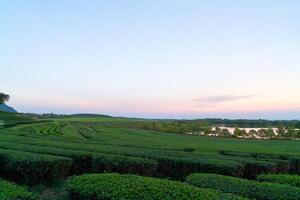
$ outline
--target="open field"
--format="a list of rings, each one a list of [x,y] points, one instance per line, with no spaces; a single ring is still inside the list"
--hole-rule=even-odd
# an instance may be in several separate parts
[[[29,186],[29,189],[42,199],[71,199],[68,195],[72,188],[65,187],[64,180],[70,176],[88,173],[100,173],[109,172],[156,177],[152,180],[145,179],[145,184],[176,184],[173,189],[180,188],[180,182],[184,181],[187,176],[193,173],[210,173],[236,177],[244,179],[255,179],[258,174],[270,173],[274,174],[281,173],[300,174],[300,141],[292,140],[262,140],[196,136],[159,132],[151,130],[144,130],[111,126],[111,122],[124,125],[133,123],[137,124],[148,120],[105,117],[88,117],[82,116],[39,119],[19,114],[10,114],[0,113],[0,117],[7,122],[10,126],[0,128],[0,163],[2,167],[0,171],[1,178]],[[206,194],[213,199],[220,199],[221,193],[213,191]],[[162,179],[172,179],[172,182],[161,182]],[[81,192],[77,190],[76,195],[81,197]],[[59,188],[55,190],[56,184],[60,184]],[[187,191],[196,189],[187,187]],[[96,189],[93,197],[98,194]],[[36,189],[39,184],[41,189]],[[235,193],[238,197],[242,195]]]

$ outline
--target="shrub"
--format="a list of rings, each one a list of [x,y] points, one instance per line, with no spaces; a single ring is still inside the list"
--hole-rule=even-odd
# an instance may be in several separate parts
[[[92,156],[92,172],[96,173],[103,172],[112,172],[125,173],[129,173],[141,175],[151,176],[155,174],[157,169],[157,162],[154,160],[143,158],[131,157],[114,155],[104,154],[97,154]]]
[[[281,174],[276,175],[270,174],[266,174],[264,175],[259,175],[257,178],[258,181],[263,182],[268,182],[281,184],[285,184],[297,187],[300,187],[300,176],[293,175]]]
[[[226,193],[232,193],[244,197],[253,199],[266,200],[291,200],[300,199],[300,190],[299,188],[286,185],[275,184],[271,183],[262,183],[251,180],[247,180],[238,178],[212,174],[193,174],[188,176],[186,182],[192,185],[204,188],[216,189]]]
[[[252,159],[246,160],[242,160],[241,158],[241,162],[244,163],[243,170],[243,178],[251,179],[255,179],[257,175],[267,173],[276,173],[280,172],[283,173],[288,172],[288,162],[280,161],[282,162],[272,162],[256,160],[250,160]]]
[[[254,152],[250,153],[245,152],[227,151],[221,150],[220,152],[219,150],[219,154],[227,156],[231,156],[247,158],[254,158],[258,160],[265,161],[274,162],[272,163],[277,162],[277,164],[276,171],[262,171],[262,173],[284,173],[288,172],[294,174],[300,174],[300,157],[287,155],[279,154],[270,154]]]
[[[218,173],[226,175],[238,175],[242,166],[242,164],[238,162],[228,160],[212,159],[215,157],[206,157],[199,155],[191,155],[187,157],[180,152],[175,151],[170,153],[170,155],[165,156],[166,152],[161,151],[159,152],[146,151],[140,148],[138,153],[132,152],[127,152],[126,148],[115,153],[125,153],[126,155],[117,155],[106,153],[98,153],[94,151],[83,150],[75,150],[66,146],[64,150],[62,147],[52,147],[46,145],[19,144],[14,146],[13,143],[4,142],[0,142],[0,147],[4,148],[15,149],[20,151],[24,151],[56,155],[68,157],[73,159],[73,164],[70,171],[70,175],[91,172],[97,173],[102,172],[132,173],[134,174],[152,176],[156,175],[164,177],[170,177],[176,179],[182,179],[191,173],[199,172],[212,173]],[[116,151],[120,147],[113,147],[112,149]],[[79,149],[80,145],[74,146]]]
[[[0,199],[3,200],[35,200],[36,198],[32,193],[27,191],[25,188],[17,186],[13,184],[3,180],[0,180]]]
[[[69,170],[72,163],[72,160],[68,158],[55,156],[36,154],[27,152],[23,152],[8,150],[0,149],[0,164],[1,168],[0,171],[0,175],[5,178],[19,182],[23,182],[27,184],[40,184],[38,183],[46,184],[50,183],[58,179],[63,178],[67,175]]]
[[[67,188],[72,199],[77,200],[84,200],[88,199],[99,200],[105,199],[106,200],[135,200],[139,199],[148,200],[203,200],[242,200],[242,198],[207,189],[202,189],[178,182],[153,178],[130,175],[108,174],[91,174],[87,175],[84,175],[72,177],[67,181]]]
[[[240,162],[244,163],[243,176],[245,178],[251,179],[255,179],[258,174],[271,173],[286,173],[291,172],[291,169],[295,168],[297,165],[294,166],[293,162],[290,160],[288,160],[287,156],[279,155],[281,154],[276,155],[260,153],[249,153],[243,152],[225,151],[221,150],[223,151],[219,151],[220,154],[234,160],[240,160]]]
[[[298,157],[290,157],[288,158],[290,166],[290,170],[289,172],[291,173],[300,175],[300,158]]]
[[[161,176],[165,176],[170,177],[176,179],[182,179],[188,175],[192,173],[198,172],[207,173],[214,173],[226,175],[238,176],[242,168],[242,164],[237,162],[226,160],[222,160],[204,157],[189,157],[185,158],[165,157],[158,157],[157,160],[159,164],[158,167],[158,174]]]
[[[49,154],[57,156],[63,156],[71,158],[73,161],[68,174],[69,175],[88,173],[95,172],[93,173],[104,172],[132,173],[134,174],[151,176],[155,175],[157,167],[157,162],[151,159],[126,156],[108,154],[91,152],[74,150],[65,149],[32,145],[20,144],[14,147],[13,143],[6,143],[0,142],[0,147],[14,149],[19,151],[23,151],[42,154]]]

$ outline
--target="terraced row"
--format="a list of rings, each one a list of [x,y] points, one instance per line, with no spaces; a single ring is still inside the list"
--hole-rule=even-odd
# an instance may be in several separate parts
[[[120,199],[133,200],[139,199],[148,200],[219,200],[247,200],[244,198],[229,194],[225,194],[215,190],[206,189],[193,187],[187,184],[173,181],[156,179],[155,178],[143,177],[131,175],[107,174],[89,174],[70,178],[67,183],[68,185],[68,190],[71,195],[71,199],[82,200],[90,199],[97,200],[107,199],[108,200],[122,200]]]
[[[194,172],[199,172],[216,173],[234,176],[242,176],[255,175],[264,172],[270,172],[274,173],[285,172],[288,168],[288,162],[281,163],[276,160],[268,161],[249,159],[233,156],[229,157],[218,155],[210,156],[192,152],[174,151],[170,151],[155,149],[149,149],[125,146],[101,145],[89,145],[81,143],[75,143],[57,140],[55,141],[37,138],[13,137],[10,136],[6,137],[2,136],[0,144],[0,148],[41,154],[60,156],[71,158],[73,162],[69,169],[65,173],[69,175],[75,174],[79,174],[87,172],[106,172],[133,173],[142,175],[171,177],[177,179],[182,179],[187,175]]]
[[[67,190],[71,193],[71,198],[81,200],[90,199],[99,200],[103,199],[118,200],[125,199],[132,200],[136,199],[155,200],[165,199],[168,200],[191,200],[195,199],[200,200],[232,200],[236,199],[279,200],[293,200],[300,199],[300,188],[285,184],[291,180],[299,182],[300,176],[266,175],[263,177],[269,181],[267,182],[260,182],[253,180],[248,180],[221,175],[211,174],[200,174],[199,173],[189,175],[186,180],[186,183],[143,177],[132,175],[106,174],[91,174],[72,177],[67,180]],[[283,181],[283,184],[277,184],[277,180]]]
[[[243,197],[251,199],[266,200],[293,200],[300,199],[300,188],[282,184],[273,183],[259,182],[252,180],[248,180],[237,178],[219,175],[213,174],[193,174],[188,176],[186,182],[190,184],[201,188],[205,188],[214,189],[227,193],[235,194]]]

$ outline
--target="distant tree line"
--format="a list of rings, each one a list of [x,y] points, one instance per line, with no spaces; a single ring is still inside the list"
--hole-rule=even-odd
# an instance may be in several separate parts
[[[236,127],[245,128],[261,128],[276,127],[280,125],[282,125],[286,127],[289,127],[300,128],[300,121],[298,120],[266,120],[260,119],[256,120],[242,119],[235,119],[237,120],[231,119],[225,119],[211,118],[209,119],[202,119],[200,120],[206,122],[209,124],[216,126]]]
[[[234,132],[230,133],[227,128],[222,128],[218,127],[212,128],[212,129],[202,133],[202,135],[211,136],[231,137],[244,138],[268,139],[300,139],[300,129],[297,129],[293,127],[285,127],[284,125],[280,124],[280,125],[274,128],[261,128],[257,130],[253,129],[251,129],[248,131],[242,128],[236,127],[234,128]]]
[[[246,138],[269,139],[300,139],[300,130],[295,125],[295,121],[284,121],[286,123],[280,123],[283,121],[271,121],[263,120],[268,123],[260,124],[262,127],[257,126],[254,122],[257,121],[261,122],[262,120],[250,120],[252,125],[255,125],[252,130],[251,128],[248,132],[242,127],[235,125],[233,134],[232,132],[231,134],[227,128],[222,128],[222,126],[229,127],[225,124],[222,124],[220,127],[219,124],[214,124],[215,120],[207,119],[201,120],[141,120],[111,121],[102,123],[103,126],[121,128],[137,129],[148,130],[173,133],[212,136],[229,137]],[[236,120],[241,124],[246,125],[247,123],[242,120]],[[253,129],[255,128],[259,128],[258,130]],[[230,120],[231,122],[235,120]]]

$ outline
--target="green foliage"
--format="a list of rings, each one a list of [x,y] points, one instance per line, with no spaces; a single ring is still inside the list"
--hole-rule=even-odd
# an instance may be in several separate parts
[[[0,199],[3,200],[35,200],[37,199],[35,195],[30,192],[28,192],[25,188],[21,187],[0,179]]]
[[[0,176],[28,184],[51,183],[55,180],[76,174],[92,173],[115,172],[122,174],[128,173],[147,176],[165,177],[177,180],[182,180],[191,173],[215,173],[254,179],[260,173],[300,173],[300,153],[299,141],[290,141],[278,140],[274,141],[248,140],[229,138],[205,137],[147,131],[131,128],[148,124],[155,127],[161,127],[165,130],[171,130],[175,123],[177,128],[182,126],[188,129],[184,122],[171,121],[166,124],[162,121],[151,123],[154,121],[121,118],[103,117],[98,116],[92,117],[67,117],[51,118],[52,122],[42,121],[35,115],[12,114],[5,114],[6,118],[15,125],[0,130],[0,165],[4,167],[0,169]],[[206,124],[197,124],[207,130],[211,130],[210,126]],[[127,128],[116,128],[115,123],[124,127],[127,123]],[[60,197],[61,195],[48,195],[50,200],[53,196]],[[222,133],[221,128],[215,131]],[[198,128],[195,123],[194,129]],[[67,159],[66,163],[61,161]]]
[[[213,174],[193,174],[187,177],[186,182],[192,185],[203,188],[209,188],[219,190],[226,193],[230,193],[238,195],[244,197],[252,199],[267,200],[291,200],[300,199],[300,188],[290,186],[271,183],[262,183],[254,181],[237,178]]]
[[[229,131],[227,130],[229,129],[223,129],[225,128],[221,129],[219,132],[219,135],[222,137],[231,137],[231,135]]]
[[[246,131],[243,129],[239,129],[237,126],[234,130],[234,135],[238,137],[243,136],[247,135],[246,134]]]
[[[104,199],[109,200],[120,200],[124,199],[129,200],[135,200],[139,199],[148,200],[217,200],[242,200],[242,198],[231,195],[227,195],[213,190],[204,189],[200,189],[183,183],[146,177],[142,177],[133,175],[105,174],[90,174],[70,178],[67,183],[70,194],[72,199],[81,200],[91,199],[96,200],[100,200]]]
[[[274,133],[273,129],[269,128],[267,129],[259,129],[257,133],[257,135],[259,135],[261,137],[269,138],[273,138],[275,137],[275,133]]]
[[[4,120],[5,122],[5,126],[3,127],[7,128],[12,127],[18,125],[26,124],[30,124],[32,125],[34,123],[42,123],[46,121],[44,120],[38,120],[34,118],[26,116],[26,115],[18,113],[14,113],[4,112],[0,111],[0,120]]]
[[[60,119],[54,122],[28,125],[20,125],[4,130],[10,134],[4,134],[0,135],[0,147],[15,150],[41,154],[67,157],[72,159],[73,163],[67,173],[69,175],[95,172],[107,172],[130,173],[141,175],[168,177],[181,180],[188,175],[196,172],[215,173],[234,176],[239,176],[253,179],[257,174],[264,173],[286,173],[288,169],[297,169],[298,162],[291,162],[287,160],[292,157],[285,156],[284,160],[278,158],[278,151],[288,142],[282,141],[275,142],[269,141],[256,141],[244,140],[241,144],[241,140],[190,136],[135,130],[112,128],[104,128],[94,121],[88,122],[86,118],[84,122],[67,122]],[[238,156],[225,153],[218,155],[219,148],[226,149],[232,149],[239,148],[245,151],[250,150],[255,150],[259,152],[249,158],[248,152]],[[296,147],[296,141],[290,143],[293,145],[286,145],[286,150],[291,150]],[[269,151],[273,158],[266,156],[266,153],[259,153]],[[72,127],[72,131],[65,133],[67,127]],[[83,138],[82,134],[88,136]],[[274,146],[274,142],[278,147]]]
[[[142,152],[143,150],[139,148],[140,152],[127,152],[124,150],[130,150],[129,146],[126,149],[114,146],[111,152],[107,146],[105,146],[106,153],[123,153],[132,156],[125,156],[92,152],[97,150],[90,147],[90,151],[82,151],[79,144],[75,146],[69,146],[68,143],[62,143],[63,146],[58,145],[60,142],[56,142],[55,148],[49,146],[49,140],[48,145],[43,143],[39,144],[42,146],[37,146],[35,141],[35,145],[19,144],[14,146],[12,142],[0,142],[0,147],[23,151],[27,151],[35,153],[51,154],[54,155],[69,157],[73,159],[73,163],[71,167],[70,174],[80,174],[88,172],[107,172],[132,173],[142,175],[157,175],[170,177],[180,179],[193,172],[213,172],[230,175],[237,175],[242,166],[237,162],[226,160],[215,159],[212,157],[194,156],[186,157],[179,157],[185,155],[190,155],[187,153],[174,152],[173,156],[170,151],[169,156],[160,155],[164,151],[155,152],[157,151],[151,150],[155,153],[150,152]],[[143,157],[134,157],[139,155]],[[73,150],[77,147],[78,150]],[[151,158],[144,158],[147,156]]]
[[[36,154],[25,152],[14,151],[12,150],[0,149],[0,167],[1,165],[0,174],[1,176],[18,182],[22,182],[28,184],[33,184],[42,183],[47,184],[52,182],[57,179],[64,178],[67,174],[70,167],[72,163],[72,160],[67,158],[55,156]]]
[[[127,156],[107,154],[83,151],[72,150],[41,146],[34,145],[20,144],[16,146],[12,143],[4,142],[0,142],[0,147],[4,148],[8,148],[20,151],[27,152],[37,153],[42,154],[49,154],[57,156],[62,156],[71,158],[73,161],[70,169],[66,169],[67,171],[66,173],[71,175],[76,174],[88,173],[95,172],[107,172],[130,173],[142,175],[146,175],[150,176],[155,174],[157,166],[157,162],[151,159]]]
[[[91,171],[94,172],[112,172],[125,173],[129,173],[141,175],[145,175],[152,176],[156,174],[157,166],[158,165],[157,161],[151,159],[134,157],[121,156],[115,155],[104,154],[102,155],[94,155],[92,161],[91,165],[92,169]]]
[[[243,173],[242,177],[249,179],[255,179],[257,175],[265,173],[277,173],[281,172],[284,173],[288,172],[289,168],[288,162],[281,161],[275,162],[264,161],[249,159],[248,160],[243,158],[242,158],[241,162],[245,163],[244,164]]]
[[[289,121],[277,121],[255,120],[228,120],[210,119],[188,120],[147,120],[143,119],[137,120],[129,119],[131,120],[120,120],[112,118],[108,121],[104,120],[98,124],[105,127],[138,129],[145,130],[149,130],[163,132],[185,134],[197,134],[209,136],[232,137],[255,138],[259,137],[265,139],[295,139],[300,137],[300,131],[295,129],[300,127],[300,121],[295,120]],[[223,129],[219,128],[219,125],[229,127],[235,127],[234,133],[232,136],[227,129]],[[262,128],[257,131],[251,129],[248,133],[244,128],[239,129],[238,127],[254,128],[257,127]],[[271,127],[278,127],[277,133],[276,135],[274,131]],[[282,124],[288,125],[288,128],[285,128]],[[216,126],[215,130],[212,129]]]
[[[198,172],[211,173],[215,173],[227,175],[238,176],[241,172],[242,164],[234,161],[227,160],[215,159],[212,157],[196,157],[178,158],[168,157],[166,156],[164,157],[161,156],[157,158],[159,164],[158,167],[158,173],[160,176],[164,176],[173,178],[178,179],[182,179],[191,173]]]
[[[9,95],[4,93],[0,92],[0,104],[2,104],[6,102],[7,101],[9,101],[10,97]]]
[[[21,124],[0,130],[0,148],[39,155],[64,157],[72,160],[70,167],[61,171],[64,177],[76,174],[109,172],[128,173],[141,175],[165,177],[177,180],[183,180],[185,176],[195,172],[212,173],[243,177],[254,179],[260,173],[300,173],[299,145],[299,141],[269,141],[245,140],[230,138],[216,138],[184,135],[124,128],[102,127],[114,123],[131,126],[132,123],[143,125],[146,120],[141,120],[121,118],[98,117],[85,117],[51,118],[52,122],[46,122],[26,124]],[[33,117],[33,116],[14,114],[9,117]],[[233,152],[236,148],[241,152]],[[11,172],[6,175],[12,176]],[[164,125],[163,127],[173,127]]]
[[[255,178],[256,175],[263,173],[286,173],[288,172],[294,174],[300,174],[300,156],[281,154],[283,153],[273,153],[275,154],[257,152],[253,152],[245,153],[247,152],[225,151],[223,150],[218,152],[222,155],[233,157],[237,157],[237,159],[246,160],[246,163],[251,161],[253,169],[249,172],[247,173],[251,176],[244,176],[247,178]]]
[[[285,184],[297,187],[300,187],[300,176],[295,175],[281,174],[262,174],[257,177],[257,180],[261,182],[268,182],[281,184]]]

